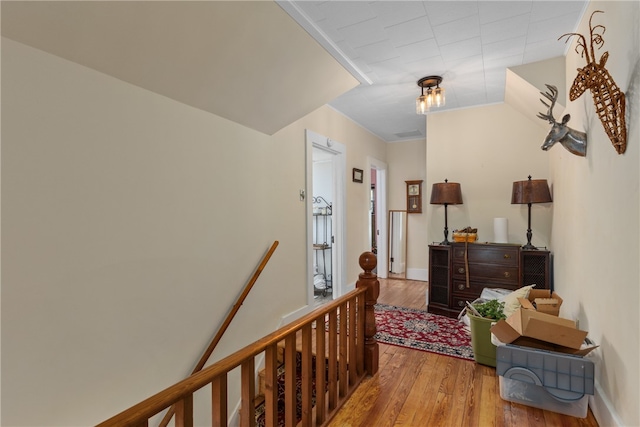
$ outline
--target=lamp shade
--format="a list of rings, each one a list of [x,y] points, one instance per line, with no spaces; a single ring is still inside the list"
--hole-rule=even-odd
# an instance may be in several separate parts
[[[445,181],[444,183],[433,183],[430,201],[430,204],[438,204],[442,205],[457,204],[462,204],[461,188],[459,183]]]
[[[529,179],[525,181],[519,181],[513,182],[512,198],[511,203],[516,204],[543,203],[552,202],[552,199],[546,179],[540,179],[532,180],[529,175]]]

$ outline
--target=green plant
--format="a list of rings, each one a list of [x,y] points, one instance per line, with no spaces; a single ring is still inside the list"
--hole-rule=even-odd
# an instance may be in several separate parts
[[[500,302],[495,299],[480,303],[475,303],[471,305],[481,317],[496,320],[507,319],[503,311],[504,309],[504,302]]]

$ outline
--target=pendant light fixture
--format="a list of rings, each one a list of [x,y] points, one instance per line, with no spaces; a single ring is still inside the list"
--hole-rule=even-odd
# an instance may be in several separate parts
[[[430,108],[435,107],[440,107],[445,105],[445,89],[438,86],[442,81],[442,76],[428,76],[418,80],[417,84],[422,90],[421,95],[416,100],[416,114],[426,115]],[[425,88],[427,89],[425,94]]]

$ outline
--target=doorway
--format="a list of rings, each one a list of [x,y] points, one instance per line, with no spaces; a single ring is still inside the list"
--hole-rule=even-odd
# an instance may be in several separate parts
[[[379,278],[387,278],[388,266],[388,261],[387,257],[388,251],[387,239],[388,219],[386,214],[387,210],[386,189],[387,185],[386,180],[387,167],[386,163],[372,157],[367,157],[370,172],[371,198],[371,203],[369,219],[369,239],[372,243],[372,249],[375,241],[375,252],[377,259],[377,265],[376,272]]]
[[[306,133],[307,171],[306,199],[307,213],[307,246],[308,306],[315,306],[344,294],[345,278],[345,244],[344,240],[345,208],[345,156],[346,150],[344,145],[307,129]]]

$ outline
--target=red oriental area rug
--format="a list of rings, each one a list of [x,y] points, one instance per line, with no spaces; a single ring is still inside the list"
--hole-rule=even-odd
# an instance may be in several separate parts
[[[454,319],[430,313],[426,311],[383,304],[375,304],[375,312],[377,331],[375,337],[378,342],[410,348],[474,361],[470,334],[465,329],[463,324]]]

